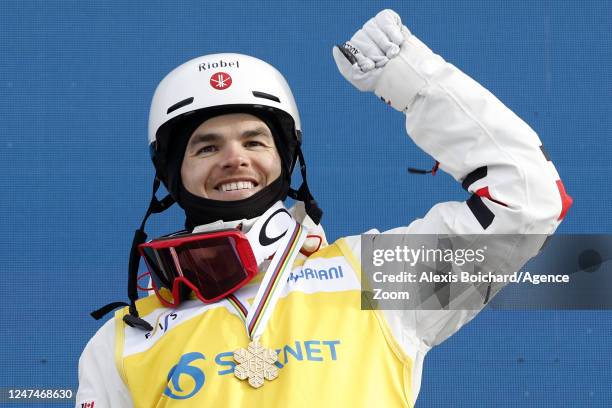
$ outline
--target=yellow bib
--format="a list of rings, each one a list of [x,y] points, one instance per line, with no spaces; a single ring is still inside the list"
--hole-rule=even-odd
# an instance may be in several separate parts
[[[342,239],[314,254],[292,271],[261,339],[261,344],[278,352],[279,377],[256,389],[235,377],[233,352],[249,344],[244,324],[231,304],[225,300],[208,306],[197,300],[184,302],[178,309],[163,308],[154,295],[140,300],[138,306],[141,315],[155,327],[148,333],[125,325],[121,319],[127,310],[117,312],[116,363],[136,407],[335,407],[412,406],[411,374],[412,362],[398,346],[379,311],[361,310],[360,266]],[[259,285],[255,283],[242,288],[237,295],[252,302]]]

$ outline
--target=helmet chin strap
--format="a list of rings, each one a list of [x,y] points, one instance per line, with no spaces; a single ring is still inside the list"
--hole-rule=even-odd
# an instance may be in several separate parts
[[[298,144],[296,151],[300,166],[300,170],[302,178],[302,183],[298,189],[299,190],[289,189],[288,196],[296,200],[304,202],[307,215],[312,219],[315,224],[319,224],[323,214],[323,212],[310,192],[307,181],[306,166],[305,160],[300,146]]]

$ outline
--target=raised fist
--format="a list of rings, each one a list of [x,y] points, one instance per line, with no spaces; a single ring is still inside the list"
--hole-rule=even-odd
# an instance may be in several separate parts
[[[351,40],[333,48],[333,55],[339,70],[344,77],[358,89],[362,91],[373,91],[376,87],[378,79],[388,61],[399,54],[402,43],[408,39],[410,32],[402,23],[399,15],[392,10],[387,9],[380,12],[368,22],[352,36]]]

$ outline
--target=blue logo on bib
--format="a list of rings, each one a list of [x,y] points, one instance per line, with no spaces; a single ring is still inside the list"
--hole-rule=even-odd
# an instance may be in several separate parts
[[[198,352],[189,352],[191,353],[184,354],[176,365],[172,367],[168,374],[168,384],[163,394],[173,399],[188,399],[197,393],[202,387],[205,381],[205,376],[203,371],[197,367],[188,364],[200,359],[204,360],[205,359],[204,355]],[[180,377],[182,376],[192,377],[189,384],[193,383],[193,389],[186,394],[183,393],[187,392],[180,386]],[[170,384],[174,390],[171,389]]]

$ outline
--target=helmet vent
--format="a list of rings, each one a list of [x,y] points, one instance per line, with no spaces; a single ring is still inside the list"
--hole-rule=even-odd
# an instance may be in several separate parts
[[[195,98],[191,97],[186,99],[185,99],[174,104],[167,109],[167,114],[169,114],[174,111],[192,103],[193,103],[194,99]]]
[[[256,91],[252,91],[253,95],[258,98],[263,98],[275,101],[276,102],[280,103],[280,99],[277,97],[273,95],[262,92]]]

